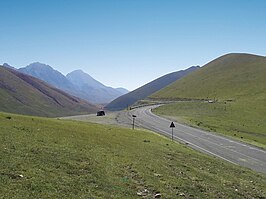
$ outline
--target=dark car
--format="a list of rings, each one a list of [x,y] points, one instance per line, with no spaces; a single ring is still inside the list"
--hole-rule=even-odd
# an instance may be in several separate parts
[[[97,116],[105,116],[105,112],[103,111],[98,111],[97,114]]]

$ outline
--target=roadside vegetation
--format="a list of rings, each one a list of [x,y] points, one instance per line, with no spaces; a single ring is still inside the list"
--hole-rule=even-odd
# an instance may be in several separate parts
[[[171,141],[152,132],[140,130],[134,130],[107,125],[101,125],[82,122],[24,116],[0,113],[0,192],[0,198],[152,198],[156,197],[169,198],[266,198],[266,176],[201,153],[193,150],[185,145]]]
[[[155,110],[155,114],[163,115],[170,117],[180,122],[210,131],[224,134],[261,147],[266,148],[266,86],[266,57],[247,54],[227,54],[212,61],[204,66],[200,69],[188,75],[156,93],[149,99],[167,101],[179,101],[179,103],[163,106]]]
[[[154,113],[181,123],[205,130],[222,134],[266,149],[266,119],[265,117],[266,113],[266,109],[262,103],[257,103],[241,102],[217,102],[213,103],[194,101],[188,102],[177,102],[173,104],[164,105],[153,110]]]

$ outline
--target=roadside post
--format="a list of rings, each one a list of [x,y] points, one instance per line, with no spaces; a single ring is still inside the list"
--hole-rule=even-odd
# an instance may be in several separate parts
[[[170,127],[172,130],[172,142],[173,140],[173,130],[175,127],[174,123],[172,122],[171,121]]]
[[[133,131],[134,130],[135,122],[136,115],[132,115],[133,121],[132,126]]]

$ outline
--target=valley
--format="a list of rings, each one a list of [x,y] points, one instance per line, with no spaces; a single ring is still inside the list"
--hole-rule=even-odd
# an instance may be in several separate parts
[[[0,199],[266,199],[266,22],[266,0],[248,1],[233,1],[129,0],[69,0],[48,0],[42,1],[0,0],[1,15],[0,48]]]
[[[61,197],[124,198],[125,194],[130,198],[152,198],[159,197],[172,198],[176,196],[191,198],[265,198],[266,183],[265,134],[265,57],[246,54],[229,54],[218,58],[203,66],[168,74],[116,99],[104,108],[69,94],[41,80],[6,66],[0,68],[0,97],[1,103],[0,124],[0,138],[2,142],[0,179],[5,186],[1,187],[4,197],[11,197],[35,198],[39,196],[56,198]],[[81,71],[73,71],[71,85],[90,90],[85,84],[89,84],[89,76]],[[105,116],[96,116],[97,110],[105,110]],[[173,141],[169,126],[174,120]],[[135,118],[135,129],[131,130],[133,114]],[[91,79],[92,84],[100,84]],[[160,105],[150,106],[159,102]]]

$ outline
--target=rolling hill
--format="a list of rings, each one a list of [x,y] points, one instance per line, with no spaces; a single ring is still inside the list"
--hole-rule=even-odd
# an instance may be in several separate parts
[[[193,66],[187,69],[165,75],[141,87],[127,94],[123,95],[118,98],[114,100],[105,107],[106,109],[114,111],[124,109],[140,100],[144,99],[149,96],[156,92],[172,83],[188,74],[193,71],[194,71],[200,68],[197,66]]]
[[[247,98],[260,100],[265,99],[266,93],[265,91],[266,87],[266,57],[247,54],[234,53],[225,55],[216,59],[202,67],[201,69],[177,81],[171,85],[149,97],[153,99],[181,99],[185,98],[190,99],[208,99],[231,100],[235,100]]]
[[[1,66],[0,67],[0,100],[1,104],[0,111],[23,114],[29,115],[44,116],[52,117],[59,116],[63,116],[77,114],[91,113],[96,111],[97,107],[87,102],[76,97],[70,95],[56,88],[52,87],[46,83],[38,79],[15,70]]]
[[[225,55],[214,60],[204,66],[200,69],[175,82],[169,86],[150,96],[151,99],[170,100],[177,100],[177,103],[163,106],[153,111],[160,115],[164,115],[180,122],[210,131],[224,134],[261,147],[266,148],[266,129],[265,125],[266,121],[266,57],[248,54],[235,53]]]

